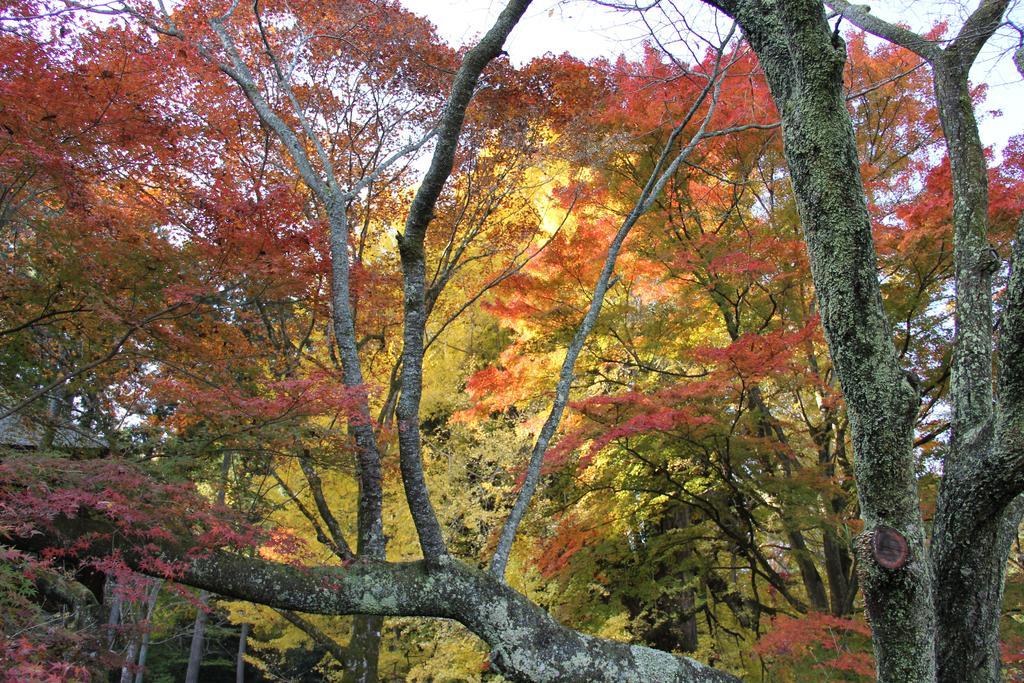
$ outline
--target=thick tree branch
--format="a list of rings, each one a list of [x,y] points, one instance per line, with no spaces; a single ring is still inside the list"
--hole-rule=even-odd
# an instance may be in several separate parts
[[[933,62],[941,56],[941,48],[936,44],[925,39],[913,31],[888,22],[872,14],[870,6],[853,4],[842,0],[826,0],[826,4],[841,15],[851,23],[876,36],[907,49],[929,62]]]
[[[1010,0],[982,0],[968,18],[954,40],[946,47],[946,52],[956,55],[966,72],[974,62],[983,46],[998,28],[1002,22],[1003,16],[1010,4]]]
[[[230,598],[249,601],[281,610],[326,615],[372,615],[437,617],[457,620],[490,645],[493,665],[503,675],[516,680],[545,681],[611,681],[699,683],[736,683],[737,678],[689,659],[650,648],[588,636],[562,626],[524,596],[484,572],[452,559],[441,565],[418,562],[396,564],[364,560],[345,567],[297,567],[217,550],[199,558],[188,552],[189,543],[178,546],[164,544],[161,559],[184,567],[176,579],[191,586]],[[144,562],[136,549],[111,539],[112,524],[103,520],[79,517],[54,520],[58,531],[53,535],[3,539],[18,548],[35,551],[88,538],[104,538],[92,549],[98,554],[110,554],[113,544],[127,563],[140,571],[153,573],[152,562]]]
[[[981,469],[991,471],[996,481],[992,482],[997,488],[992,492],[992,505],[1001,511],[1013,498],[1024,491],[1024,365],[1021,361],[1024,357],[1024,214],[1018,222],[1011,264],[1011,273],[1005,295],[999,339],[998,409],[995,430],[994,462],[985,464]]]

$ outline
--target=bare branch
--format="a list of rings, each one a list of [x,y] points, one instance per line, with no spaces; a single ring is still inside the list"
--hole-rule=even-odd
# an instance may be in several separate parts
[[[299,463],[309,485],[310,491],[319,514],[328,528],[332,540],[338,551],[339,556],[344,560],[353,560],[353,555],[345,539],[340,525],[329,506],[324,495],[322,483],[318,474],[310,459],[308,451],[304,451],[299,459]]]
[[[16,414],[40,398],[57,388],[113,359],[136,332],[153,322],[186,305],[185,303],[179,303],[151,315],[136,323],[131,324],[126,332],[119,337],[105,354],[83,365],[38,389],[12,407],[0,412],[0,420]]]
[[[971,13],[956,37],[945,50],[949,53],[955,55],[965,69],[970,67],[974,62],[983,46],[1002,23],[1003,14],[1009,6],[1009,0],[981,0],[975,10]]]
[[[271,63],[277,84],[283,90],[292,106],[293,111],[306,137],[314,147],[323,168],[323,172],[326,182],[334,192],[338,193],[339,189],[331,160],[319,138],[315,133],[305,114],[304,108],[300,104],[288,77],[282,69],[278,59],[269,42],[259,8],[259,0],[253,0],[253,10],[264,51]]]
[[[308,509],[296,493],[292,490],[275,469],[271,469],[271,475],[280,487],[288,497],[288,502],[293,503],[301,514],[305,517],[312,527],[318,541],[329,548],[334,554],[343,559],[351,559],[351,551],[345,552],[349,549],[338,546],[328,535],[320,524],[320,520],[312,511]]]
[[[490,566],[491,575],[503,580],[511,550],[521,522],[531,502],[539,482],[544,456],[560,422],[568,401],[574,374],[575,363],[598,318],[606,293],[614,283],[613,276],[617,257],[626,238],[640,217],[650,209],[670,177],[674,175],[683,161],[703,138],[716,106],[721,89],[722,59],[736,29],[734,23],[719,48],[712,76],[680,123],[673,129],[652,172],[632,210],[620,227],[609,246],[590,306],[568,347],[561,369],[551,410],[535,442],[526,471],[525,479],[504,526]],[[710,94],[711,102],[703,121],[686,146],[672,157],[675,142]]]
[[[210,26],[220,41],[223,49],[230,62],[230,66],[218,64],[223,72],[236,82],[252,105],[261,121],[271,129],[282,143],[295,164],[304,182],[324,204],[331,205],[339,199],[337,193],[331,193],[331,187],[315,169],[294,131],[275,113],[256,84],[253,74],[238,52],[233,40],[219,20],[210,20]]]

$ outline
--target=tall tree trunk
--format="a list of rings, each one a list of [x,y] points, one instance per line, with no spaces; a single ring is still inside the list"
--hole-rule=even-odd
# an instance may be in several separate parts
[[[138,656],[137,667],[137,671],[134,679],[134,683],[143,683],[144,669],[152,634],[152,620],[158,597],[164,581],[157,579],[151,589],[148,599],[145,618],[146,622],[146,628],[143,634]]]
[[[823,548],[826,572],[828,579],[831,609],[831,613],[836,616],[847,616],[853,612],[853,594],[856,589],[854,578],[851,574],[852,563],[847,544],[838,538],[831,526],[826,526],[823,530]]]
[[[376,683],[378,676],[378,665],[383,623],[383,617],[371,615],[358,615],[353,618],[353,631],[349,644],[346,649],[345,670],[342,680],[346,683]]]
[[[859,563],[880,681],[932,681],[934,677],[934,624],[931,600],[931,569],[924,547],[925,534],[919,507],[912,449],[913,426],[919,402],[918,394],[899,366],[877,279],[876,257],[852,127],[843,92],[844,45],[826,21],[822,3],[809,0],[738,0],[712,3],[738,19],[757,54],[782,117],[784,148],[802,224],[825,335],[849,412],[856,460],[855,471],[864,526]],[[906,543],[906,550],[892,568],[885,567],[872,552],[872,539],[885,537],[890,530]]]
[[[185,683],[197,683],[205,644],[205,630],[208,618],[208,608],[210,593],[202,589],[199,594],[199,604],[196,614],[190,648],[190,652],[186,674]],[[218,504],[224,505],[226,498],[226,492],[231,463],[231,453],[225,453],[222,459],[220,477],[220,485],[217,497]]]
[[[185,683],[199,683],[199,672],[203,655],[205,636],[205,629],[208,618],[207,606],[209,601],[210,593],[202,589],[199,595],[199,605],[196,612],[185,679]]]
[[[125,654],[125,658],[121,670],[120,679],[120,683],[131,683],[133,679],[132,670],[136,663],[137,652],[139,645],[137,638],[133,637],[129,643]]]
[[[814,562],[812,554],[808,548],[803,534],[799,530],[791,529],[786,531],[790,546],[790,552],[795,560],[810,603],[813,610],[820,612],[827,612],[829,608],[828,598],[824,582]]]
[[[953,41],[943,45],[872,15],[869,7],[832,0],[828,3],[865,30],[918,54],[932,66],[935,96],[951,166],[953,193],[954,259],[956,294],[956,333],[951,378],[952,427],[950,452],[944,463],[944,474],[938,499],[931,548],[935,585],[934,595],[937,624],[937,674],[940,681],[951,683],[998,680],[1000,673],[998,628],[1009,544],[1020,518],[1021,503],[1009,504],[1020,491],[1020,460],[1021,402],[1014,372],[1007,372],[1013,354],[1002,355],[1000,383],[1013,389],[1001,392],[996,405],[993,393],[993,328],[991,278],[1001,265],[988,240],[988,198],[987,167],[970,93],[969,72],[982,48],[1002,23],[1010,0],[980,0]],[[1018,342],[1019,312],[1012,277],[1007,297],[1004,341],[1013,349]],[[1024,76],[1024,52],[1017,51],[1014,61]],[[1020,268],[1019,250],[1022,229],[1018,231],[1014,265]],[[987,479],[988,487],[977,485]]]
[[[240,630],[239,641],[236,658],[236,683],[245,683],[245,657],[247,646],[247,641],[251,625],[248,623],[243,623]]]
[[[964,62],[961,52],[951,46],[932,62],[935,93],[951,166],[953,190],[954,258],[956,293],[956,341],[951,376],[952,422],[951,451],[944,464],[944,475],[937,504],[932,542],[937,628],[937,668],[939,681],[953,683],[995,681],[1000,679],[999,623],[1009,545],[1002,516],[979,518],[963,508],[966,491],[959,485],[963,479],[977,476],[977,466],[993,448],[992,313],[991,277],[1000,264],[988,241],[988,195],[987,166],[971,99],[967,71],[974,59]],[[1003,12],[1001,7],[990,19],[989,35],[994,30]]]

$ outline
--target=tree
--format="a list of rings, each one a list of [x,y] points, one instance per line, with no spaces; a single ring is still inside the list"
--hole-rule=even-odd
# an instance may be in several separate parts
[[[679,170],[703,144],[708,155],[756,155],[725,134],[773,131],[774,120],[748,120],[728,86],[732,66],[752,63],[727,32],[691,70],[685,98],[661,100],[669,124],[642,120],[643,101],[630,102],[639,127],[656,123],[655,143],[606,167],[628,179],[597,182],[593,208],[616,196],[623,215],[577,228],[573,239],[552,238],[531,254],[530,232],[512,220],[487,233],[501,203],[480,199],[481,218],[438,235],[439,216],[467,214],[480,179],[522,179],[518,141],[529,149],[539,137],[514,135],[523,118],[491,135],[492,122],[524,96],[494,59],[529,2],[511,1],[484,39],[458,59],[424,40],[407,51],[386,27],[404,18],[392,5],[355,2],[340,8],[187,4],[168,14],[141,4],[106,4],[90,8],[134,25],[137,49],[150,56],[176,55],[195,78],[186,95],[242,105],[256,119],[232,144],[230,106],[211,109],[226,155],[210,157],[198,146],[185,174],[157,171],[191,233],[188,249],[170,250],[198,275],[176,293],[189,314],[132,351],[159,354],[160,371],[140,367],[137,374],[185,447],[191,446],[193,472],[211,468],[210,449],[258,454],[228,475],[252,511],[273,510],[275,500],[241,484],[248,477],[271,479],[329,554],[321,567],[299,567],[250,552],[256,542],[213,515],[160,516],[160,510],[202,510],[198,499],[169,486],[147,491],[141,480],[103,463],[44,474],[28,463],[5,463],[4,535],[21,548],[38,551],[67,539],[80,559],[118,551],[117,559],[97,565],[112,573],[127,566],[226,596],[276,607],[308,634],[317,628],[293,612],[359,615],[349,648],[328,650],[347,661],[351,678],[373,678],[381,616],[440,616],[460,621],[488,643],[496,671],[531,680],[731,680],[724,672],[652,649],[583,635],[562,626],[505,581],[513,546],[541,484],[546,458],[572,449],[574,433],[549,450],[567,408],[581,355],[604,350],[591,338],[614,301],[624,268],[618,257],[628,236],[703,200],[723,204],[727,229],[752,237],[743,220],[754,195],[699,187]],[[776,3],[749,1],[715,3],[738,21],[759,57],[776,103],[826,338],[848,408],[864,532],[859,565],[882,679],[930,680],[937,599],[933,599],[912,451],[920,390],[899,364],[878,285],[868,210],[842,81],[843,47],[818,2]],[[577,410],[598,420],[623,407],[605,433],[589,433],[597,451],[613,443],[649,469],[643,476],[669,486],[669,503],[650,515],[666,536],[692,526],[694,509],[717,523],[729,552],[749,560],[750,571],[782,595],[781,601],[753,600],[755,631],[761,609],[807,609],[778,565],[781,558],[796,562],[807,598],[818,610],[830,607],[822,579],[806,548],[805,529],[788,510],[776,515],[766,498],[785,500],[798,465],[786,461],[790,438],[767,376],[782,369],[796,346],[815,346],[814,317],[802,296],[769,287],[761,253],[738,253],[725,234],[721,243],[677,238],[725,331],[725,347],[701,351],[713,376],[690,393],[583,400]],[[444,312],[441,331],[481,294],[446,300],[446,284],[469,271],[482,294],[512,280],[542,248],[549,265],[590,255],[577,272],[561,271],[595,290],[550,314],[568,347],[549,406],[487,572],[455,558],[427,484],[423,398],[431,312]],[[1010,497],[1017,492],[1019,422],[1012,403],[1020,379],[1004,366],[993,450],[982,457],[984,473]],[[392,434],[398,442],[397,467],[423,561],[386,563],[385,487]],[[408,155],[433,145],[429,168],[403,214],[398,263],[390,270],[365,226],[402,220],[378,208],[402,204],[402,183],[392,177]],[[694,497],[662,460],[648,460],[630,439],[654,442],[674,429],[694,448],[685,461],[719,490],[707,500]],[[354,73],[333,67],[331,57],[371,50],[377,37],[394,42],[366,67],[384,88],[355,87],[350,107],[330,104]],[[344,503],[325,480],[333,450],[354,457],[355,534],[337,515]],[[845,445],[846,423],[824,404],[820,424],[808,419],[809,438],[834,468]],[[1015,267],[1007,285],[1000,343],[1002,357],[1019,352],[1021,277]],[[833,539],[832,609],[846,614],[853,599],[848,557]],[[586,93],[598,78],[568,63],[563,81],[528,83],[543,100],[561,88]],[[741,621],[751,603],[702,566],[704,582]],[[783,306],[799,310],[788,328],[750,331],[741,318],[771,320],[784,293]],[[286,231],[293,247],[264,253],[279,235],[261,241],[253,228],[264,224],[300,226]],[[579,156],[601,139],[583,122],[549,118],[581,137]],[[426,93],[413,130],[402,129],[402,98]],[[186,257],[233,239],[229,264]],[[364,367],[384,367],[384,400],[370,399]],[[346,424],[352,444],[319,436],[323,417]],[[71,368],[69,376],[29,382],[40,397],[82,372]],[[731,447],[752,481],[740,481],[719,456]],[[565,524],[565,558],[586,539]],[[768,557],[756,535],[788,544],[783,552]],[[668,572],[694,562],[683,552],[665,557]],[[324,277],[319,281],[286,274],[298,263]],[[668,83],[675,77],[650,57],[650,73]],[[214,182],[199,192],[191,182],[209,169]],[[228,343],[260,360],[255,364],[223,350]],[[435,80],[453,79],[443,107]],[[141,531],[159,519],[176,534]],[[330,300],[330,327],[319,330],[326,298]],[[477,89],[483,116],[467,109]],[[84,7],[72,4],[52,10],[51,18]],[[402,322],[391,316],[386,301],[402,308]],[[140,488],[136,507],[121,489]],[[754,164],[727,173],[742,179]],[[501,244],[525,238],[522,251]],[[279,541],[266,552],[287,556]],[[401,344],[387,331],[401,325]],[[407,135],[390,136],[388,121]],[[43,501],[46,487],[62,494]],[[392,95],[395,108],[376,105]]]
[[[1010,386],[1002,386],[993,396],[993,311],[992,278],[1002,267],[1001,258],[989,241],[989,191],[988,172],[972,101],[968,74],[983,46],[1000,25],[1010,2],[979,2],[958,33],[944,48],[920,35],[877,18],[863,7],[837,1],[831,5],[860,27],[915,53],[930,65],[952,174],[956,310],[956,341],[953,355],[951,397],[952,408],[951,451],[943,461],[943,479],[930,549],[934,580],[937,674],[941,681],[992,680],[999,677],[1000,657],[998,632],[1007,557],[1024,509],[1020,504],[1009,504],[1018,485],[1013,482],[1012,462],[993,472],[989,461],[1007,457],[995,454],[999,449],[1019,450],[1007,428],[1020,408]],[[976,482],[988,478],[997,493],[997,502],[986,500],[991,493],[976,488]],[[1004,367],[1013,356],[1000,349],[1000,365]],[[1008,437],[1011,443],[997,442]]]
[[[762,615],[788,610],[851,613],[856,589],[848,540],[855,515],[845,413],[817,327],[813,294],[788,183],[770,107],[757,116],[768,86],[741,62],[723,91],[718,114],[727,120],[764,122],[759,126],[716,139],[693,153],[638,230],[615,290],[579,364],[571,426],[545,464],[550,476],[546,514],[535,524],[544,549],[539,561],[545,576],[558,576],[565,615],[586,615],[593,629],[622,615],[613,608],[621,600],[634,622],[662,623],[722,620],[721,638],[757,637]],[[848,93],[875,216],[926,203],[901,191],[929,169],[937,121],[922,71],[906,73],[914,61],[890,47],[869,55],[863,40],[853,43]],[[580,227],[530,264],[490,309],[520,340],[502,352],[502,368],[486,367],[469,382],[483,409],[531,415],[543,399],[529,388],[544,385],[525,373],[546,373],[545,359],[564,337],[575,321],[564,311],[583,308],[586,297],[572,286],[582,264],[597,263],[600,248],[593,233]],[[666,134],[649,107],[682,87],[653,47],[642,64],[618,64],[615,78],[637,84],[626,107],[609,102],[598,125],[637,131],[632,145],[597,167],[577,205],[578,216],[599,215],[636,194]],[[904,323],[901,358],[910,359],[932,406],[942,392],[945,362],[929,348],[936,343],[930,304],[945,281],[947,259],[941,248],[894,249],[895,240],[909,240],[926,226],[915,220],[912,227],[882,226],[887,313]],[[736,565],[749,572],[750,590],[737,590]],[[559,531],[543,541],[544,526],[559,518]],[[594,576],[601,586],[601,599],[594,599]],[[723,644],[715,656],[735,654]]]
[[[219,559],[193,564],[180,578],[193,585],[229,597],[252,599],[283,609],[317,613],[412,614],[457,618],[492,644],[495,667],[517,676],[537,680],[573,678],[643,679],[674,677],[725,681],[729,676],[689,660],[646,649],[583,636],[564,628],[503,583],[504,558],[499,556],[495,576],[481,573],[449,557],[425,484],[420,443],[419,409],[427,303],[425,246],[427,227],[452,168],[467,106],[482,71],[500,50],[502,43],[529,3],[513,2],[503,11],[494,27],[463,57],[436,130],[396,151],[372,172],[343,189],[328,148],[314,132],[288,68],[275,52],[258,4],[248,27],[256,30],[256,49],[263,51],[267,75],[283,97],[286,112],[279,112],[260,86],[231,29],[237,2],[221,14],[181,11],[165,16],[129,6],[99,10],[129,15],[154,33],[185,43],[234,82],[252,106],[264,126],[278,139],[330,227],[333,335],[347,388],[358,392],[364,384],[354,323],[349,250],[349,205],[396,160],[436,136],[431,164],[413,199],[399,240],[404,288],[404,333],[396,410],[400,467],[406,495],[425,560],[420,564],[383,564],[381,457],[365,397],[348,419],[356,447],[359,496],[356,553],[362,560],[345,567],[323,569],[340,581],[335,601],[312,604],[313,593],[296,592],[288,584],[300,579],[289,566],[241,556],[224,555],[232,570]],[[707,128],[707,116],[697,135],[679,152],[667,148],[648,185],[647,197],[657,192]],[[677,137],[707,98],[714,98],[720,87],[718,66],[673,139]],[[590,318],[595,317],[611,277],[616,246],[604,270]],[[573,363],[567,362],[551,432],[566,401]],[[152,572],[152,562],[126,548],[130,564]],[[644,200],[620,231],[619,245],[646,207]],[[176,552],[169,546],[162,550],[162,562],[173,561]],[[577,354],[589,330],[585,323],[575,346]],[[526,487],[519,517],[536,484]],[[513,537],[519,520],[513,517],[509,527]],[[193,41],[192,31],[206,34]],[[262,585],[262,596],[250,591]],[[547,439],[538,446],[542,456]]]
[[[1019,368],[1003,360],[996,385],[998,401],[993,409],[990,353],[992,342],[989,248],[987,244],[986,177],[979,143],[963,145],[963,136],[977,136],[966,85],[966,69],[996,26],[1007,4],[983,2],[948,54],[922,47],[932,61],[951,59],[951,66],[936,66],[937,98],[954,166],[965,167],[955,182],[956,194],[957,331],[954,370],[955,435],[953,459],[947,458],[931,552],[927,552],[912,464],[912,428],[919,400],[916,380],[906,377],[896,360],[875,274],[875,256],[849,120],[841,95],[841,67],[846,53],[817,3],[791,3],[776,7],[756,2],[713,3],[739,20],[759,57],[783,117],[787,159],[800,210],[826,336],[851,417],[861,513],[865,522],[860,568],[881,680],[935,680],[937,653],[939,675],[954,680],[989,680],[998,675],[995,629],[1004,568],[1005,514],[1021,488],[1021,417]],[[1021,348],[1021,308],[1020,235],[1018,231],[999,340],[1000,358],[1014,358]],[[975,629],[984,622],[984,647],[965,646],[964,630]],[[891,563],[882,549],[886,538],[894,538],[900,549]],[[983,611],[984,619],[966,617],[967,604]],[[963,600],[976,586],[983,586],[985,597]],[[950,590],[950,581],[965,581],[962,591]],[[965,561],[977,571],[960,572]],[[958,92],[954,103],[946,92]]]

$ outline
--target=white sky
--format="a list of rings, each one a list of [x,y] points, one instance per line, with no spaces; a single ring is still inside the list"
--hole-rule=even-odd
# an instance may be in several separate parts
[[[566,52],[583,59],[602,57],[613,59],[621,53],[634,54],[646,36],[646,28],[632,17],[613,12],[584,0],[535,0],[505,46],[513,62],[519,64],[546,53],[560,54]],[[1024,132],[1024,85],[1012,64],[1009,51],[1016,45],[1016,37],[1005,31],[996,36],[979,58],[972,72],[973,82],[989,84],[988,98],[978,113],[983,115],[981,133],[984,143],[1000,149],[1010,136]],[[487,30],[505,3],[500,0],[402,0],[402,4],[411,10],[430,19],[437,27],[441,36],[454,45],[465,45]],[[917,30],[927,30],[938,20],[947,18],[953,31],[958,30],[966,13],[961,6],[975,7],[977,0],[873,0],[871,4],[873,13],[886,20],[902,22]],[[710,15],[708,10],[701,2],[681,0],[678,5],[691,8],[698,22],[708,22]],[[1020,24],[1024,24],[1024,0],[1016,6],[1009,13]],[[985,112],[995,109],[1003,110],[1003,117],[985,116]]]

